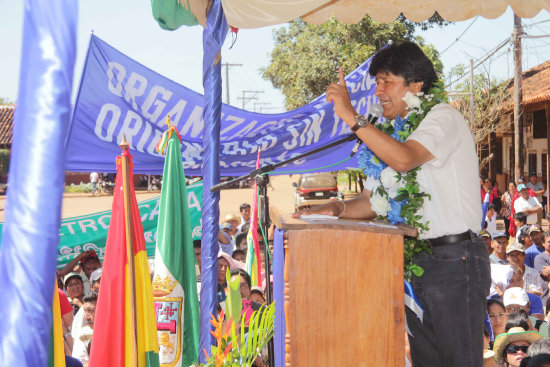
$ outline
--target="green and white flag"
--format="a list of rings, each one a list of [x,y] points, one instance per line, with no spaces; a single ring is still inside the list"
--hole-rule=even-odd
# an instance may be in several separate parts
[[[186,367],[198,361],[199,327],[199,307],[195,267],[195,258],[192,233],[183,165],[181,155],[181,143],[175,127],[171,127],[165,134],[163,149],[166,153],[161,194],[157,232],[157,243],[155,255],[155,267],[153,279],[153,291],[157,321],[157,332],[159,343],[159,357],[161,366],[181,366]]]

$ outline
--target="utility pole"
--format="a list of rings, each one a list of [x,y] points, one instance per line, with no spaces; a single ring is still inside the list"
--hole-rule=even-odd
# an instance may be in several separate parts
[[[268,105],[271,103],[267,102],[254,102],[254,112],[256,112],[256,108],[257,106]],[[261,110],[262,106],[261,108],[260,106],[260,112]]]
[[[470,122],[472,129],[473,129],[475,125],[475,120],[474,122],[475,117],[474,112],[474,92],[475,94],[474,87],[474,82],[473,63],[473,59],[470,59],[470,68],[471,66],[470,73]]]
[[[229,74],[228,72],[230,67],[233,66],[244,66],[241,64],[237,64],[223,63],[222,66],[225,67],[225,71],[226,87],[226,104],[230,104],[229,87]]]
[[[523,123],[522,80],[522,45],[521,41],[522,31],[521,18],[514,14],[514,31],[513,35],[514,51],[514,134],[515,144],[514,151],[515,159],[514,176],[514,181],[517,181],[523,174],[524,163],[523,150]]]
[[[256,94],[260,93],[264,93],[264,91],[251,91],[243,90],[242,93],[242,97],[238,97],[238,99],[242,99],[242,109],[244,110],[246,102],[247,102],[250,100],[257,100]],[[246,97],[247,92],[248,93],[253,93],[254,95],[250,97]]]

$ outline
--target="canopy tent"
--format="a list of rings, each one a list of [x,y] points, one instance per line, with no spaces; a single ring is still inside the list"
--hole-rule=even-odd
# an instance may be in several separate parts
[[[507,7],[511,6],[517,16],[527,18],[533,17],[543,9],[550,10],[550,0],[464,0],[460,1],[452,0],[426,0],[414,2],[403,0],[380,1],[376,0],[303,0],[299,1],[291,0],[222,0],[222,5],[228,24],[234,27],[246,29],[256,28],[284,23],[300,17],[309,23],[318,24],[325,22],[332,16],[345,23],[357,23],[367,14],[376,22],[390,22],[394,20],[402,13],[411,21],[420,22],[430,18],[436,11],[445,19],[449,21],[462,21],[479,15],[491,19],[497,18],[504,13]],[[205,25],[208,0],[179,0],[184,8],[189,10],[195,17],[198,23]]]

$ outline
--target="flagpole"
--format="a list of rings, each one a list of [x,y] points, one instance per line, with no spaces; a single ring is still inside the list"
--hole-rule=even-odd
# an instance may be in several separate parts
[[[123,184],[124,211],[125,219],[126,245],[127,259],[129,270],[129,275],[131,306],[131,317],[133,320],[133,328],[132,337],[133,341],[132,346],[132,365],[137,366],[137,327],[135,296],[136,292],[134,274],[135,274],[134,257],[134,245],[132,217],[131,209],[130,184],[130,173],[129,160],[127,154],[125,154],[129,149],[129,144],[123,135],[120,146],[122,150],[121,161]]]

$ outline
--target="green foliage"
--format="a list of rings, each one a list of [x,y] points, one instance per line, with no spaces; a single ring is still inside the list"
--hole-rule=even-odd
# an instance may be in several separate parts
[[[66,184],[64,192],[69,193],[90,193],[92,189],[92,184],[90,183],[86,183],[80,182],[80,184],[76,185],[72,183],[67,186]]]
[[[9,104],[13,104],[13,103],[10,99],[2,97],[0,97],[0,105],[4,105],[4,104],[8,105]]]
[[[235,325],[232,320],[229,320],[224,333],[223,317],[224,317],[223,311],[220,315],[220,320],[213,319],[211,323],[215,326],[216,330],[212,333],[216,339],[217,345],[211,347],[211,352],[209,357],[207,353],[207,363],[200,366],[209,367],[213,366],[238,367],[244,366],[250,367],[254,362],[268,342],[274,336],[274,322],[275,302],[254,312],[250,318],[247,332],[244,321],[241,323],[239,333],[237,335]]]
[[[8,149],[0,149],[0,174],[3,175],[7,175],[9,170],[10,154],[10,150]]]
[[[280,28],[274,32],[275,46],[271,54],[271,63],[268,67],[261,70],[263,78],[271,81],[274,87],[281,90],[286,98],[286,108],[290,110],[305,105],[320,95],[324,93],[330,83],[338,80],[338,67],[342,66],[344,73],[348,74],[364,62],[379,49],[391,40],[415,40],[413,35],[416,28],[428,28],[435,24],[442,25],[447,23],[437,16],[424,23],[413,23],[402,17],[393,22],[385,24],[376,23],[367,15],[362,21],[356,24],[348,24],[342,23],[333,18],[322,24],[316,25],[307,24],[301,19],[295,20]],[[433,46],[425,45],[421,37],[415,39],[435,64],[438,71],[442,72],[442,67],[437,50]]]

